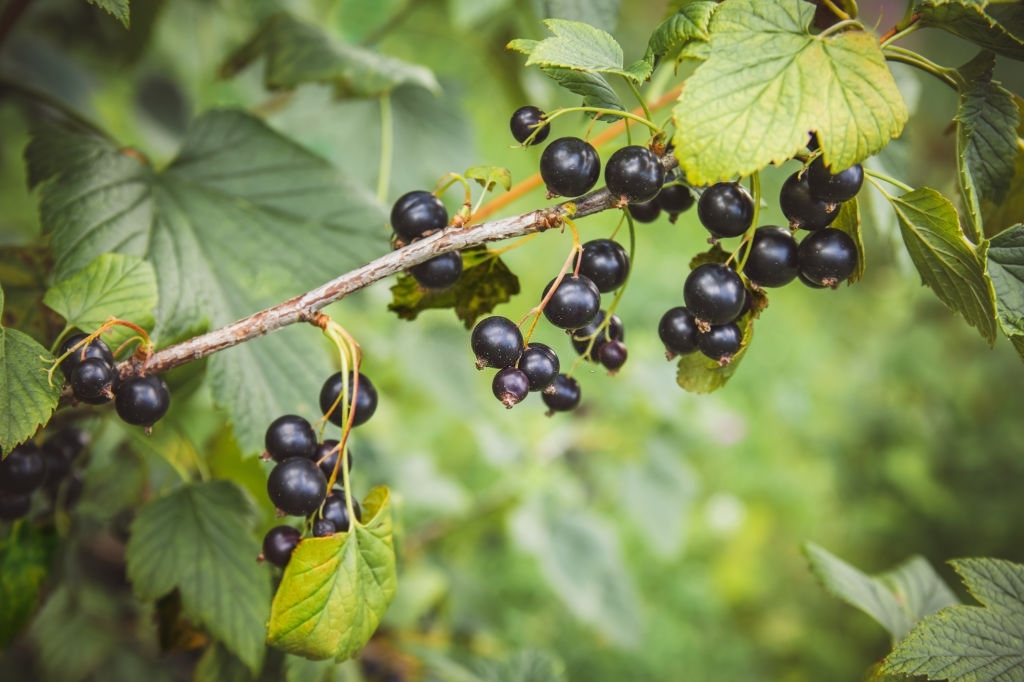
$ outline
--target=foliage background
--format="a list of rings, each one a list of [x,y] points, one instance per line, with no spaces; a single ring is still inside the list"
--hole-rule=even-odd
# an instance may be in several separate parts
[[[854,680],[889,650],[878,625],[825,594],[807,569],[800,545],[810,539],[869,571],[882,570],[917,552],[937,565],[954,556],[994,556],[1024,562],[1021,530],[1024,424],[1020,418],[1019,361],[1003,338],[993,351],[927,291],[903,259],[890,214],[865,209],[868,270],[862,283],[832,292],[792,286],[774,293],[740,369],[725,389],[708,397],[685,394],[675,384],[674,367],[663,359],[655,328],[663,310],[678,304],[689,257],[707,247],[695,215],[639,227],[634,274],[619,312],[626,322],[631,359],[617,377],[587,367],[581,374],[585,407],[549,420],[533,399],[508,413],[490,394],[489,380],[473,369],[467,331],[448,312],[428,312],[411,324],[387,314],[388,284],[379,283],[327,311],[357,337],[382,400],[377,416],[355,434],[357,489],[385,483],[394,491],[400,589],[379,636],[360,665],[342,665],[341,678],[452,679],[487,661],[534,649],[552,658],[570,680]],[[641,56],[648,34],[667,8],[664,1],[586,3],[496,0],[133,1],[130,33],[95,7],[72,0],[37,0],[0,51],[0,73],[42,89],[89,116],[123,143],[144,149],[157,167],[171,158],[191,118],[212,107],[239,106],[262,113],[270,124],[376,189],[379,166],[379,110],[376,100],[334,101],[329,86],[303,85],[290,98],[265,91],[261,61],[231,80],[217,79],[217,66],[270,12],[285,8],[338,36],[433,69],[443,87],[440,97],[410,86],[395,91],[395,149],[388,201],[411,188],[431,188],[442,174],[480,164],[507,166],[515,181],[535,172],[539,151],[510,148],[507,114],[525,102],[548,109],[575,103],[503,45],[515,37],[541,37],[540,17],[550,14],[588,19],[614,32],[630,60]],[[0,658],[3,679],[136,679],[140,667],[157,679],[185,679],[198,650],[160,655],[152,618],[132,601],[116,553],[102,545],[124,510],[177,482],[176,471],[200,457],[215,476],[230,477],[248,487],[263,516],[254,538],[273,523],[261,464],[239,451],[194,367],[177,370],[174,410],[150,439],[130,436],[101,410],[88,418],[95,435],[82,503],[60,531],[73,541],[54,561],[50,580],[89,585],[96,600],[73,611],[94,626],[89,634],[42,618]],[[0,96],[0,277],[9,300],[28,303],[39,286],[20,263],[40,232],[34,197],[27,190],[22,155],[30,121],[20,99]],[[954,141],[947,131],[954,97],[897,65],[894,69],[914,114],[905,135],[876,160],[900,178],[955,196]],[[496,311],[517,318],[527,311],[564,258],[570,239],[551,233],[506,256],[526,293]],[[946,34],[915,46],[950,67],[969,60],[972,51]],[[617,219],[605,214],[581,222],[583,238],[607,236]],[[903,7],[862,2],[863,15],[896,21]],[[569,343],[547,328],[539,338],[569,357]],[[581,134],[587,122],[560,119],[556,134]],[[545,204],[537,192],[509,208],[508,214]],[[1022,76],[1001,69],[996,76],[1020,93]],[[789,172],[766,173],[769,199]],[[40,664],[55,650],[65,650],[65,667]],[[648,86],[654,96],[672,86],[670,73]],[[21,317],[20,323],[47,345],[52,339]],[[763,221],[782,220],[770,202]]]

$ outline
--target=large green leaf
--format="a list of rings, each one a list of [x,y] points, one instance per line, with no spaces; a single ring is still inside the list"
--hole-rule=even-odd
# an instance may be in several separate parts
[[[582,106],[614,110],[627,111],[618,95],[602,74],[565,68],[556,68],[548,67],[541,70],[567,90],[583,97]],[[618,117],[606,114],[602,120],[613,120]]]
[[[180,593],[183,610],[195,623],[204,627],[255,674],[261,668],[264,652],[264,630],[271,594],[269,574],[255,561],[260,548],[251,535],[252,503],[236,485],[226,480],[184,486],[144,507],[133,522],[126,550],[127,571],[136,594],[143,600],[155,600],[177,589]]]
[[[179,337],[207,324],[220,326],[306,291],[388,250],[383,209],[364,187],[347,179],[328,163],[270,129],[262,121],[238,111],[216,109],[194,122],[176,158],[159,173],[132,152],[125,152],[108,141],[51,128],[41,129],[26,151],[32,183],[39,183],[42,226],[51,234],[55,260],[54,275],[59,282],[103,253],[114,252],[144,257],[156,271],[159,297],[154,338]],[[226,409],[244,453],[260,453],[266,425],[283,413],[315,411],[314,401],[330,363],[327,357],[321,366],[309,360],[322,353],[318,335],[306,329],[289,329],[216,354],[210,361],[209,381],[217,401]]]
[[[290,558],[272,604],[267,642],[287,652],[312,659],[333,659],[340,661],[353,657],[363,648],[377,628],[397,589],[392,523],[388,489],[376,486],[362,502],[364,523],[355,523],[349,532],[322,538],[309,538],[301,541]]]
[[[643,61],[628,67],[623,66],[623,53],[621,47],[609,33],[584,23],[560,19],[549,19],[544,22],[553,36],[540,41],[524,39],[513,40],[506,47],[528,55],[526,66],[535,65],[543,68],[568,69],[592,73],[618,75],[635,82],[641,82],[650,75],[651,64]]]
[[[437,94],[441,90],[435,76],[428,68],[333,39],[322,27],[305,23],[286,13],[278,13],[267,18],[252,38],[228,57],[220,69],[224,77],[232,77],[260,57],[267,58],[263,81],[268,89],[292,89],[304,83],[318,82],[333,85],[337,97],[368,97],[386,93],[403,84],[419,85]]]
[[[58,405],[63,378],[59,371],[55,372],[52,384],[48,379],[46,371],[52,364],[54,358],[47,350],[27,335],[15,329],[6,329],[0,326],[0,458],[5,457],[13,448],[33,435],[39,426],[47,422]],[[0,287],[0,314],[5,304],[3,291]]]
[[[88,0],[89,3],[101,8],[109,13],[124,25],[125,28],[130,28],[130,13],[129,0]]]
[[[994,289],[999,320],[1002,330],[1010,339],[1024,360],[1024,299],[1024,225],[1019,224],[991,238],[987,256],[987,271]]]
[[[771,163],[781,163],[805,147],[808,131],[816,130],[826,164],[835,171],[844,169],[881,150],[893,138],[899,135],[909,115],[873,34],[855,29],[826,35],[814,35],[808,29],[815,7],[801,0],[781,0],[775,4],[752,0],[735,0],[721,4],[710,20],[710,56],[687,81],[674,110],[676,155],[690,183],[706,184],[747,175]]]
[[[87,583],[76,589],[65,581],[50,594],[30,625],[29,632],[38,649],[38,661],[43,671],[43,679],[78,682],[95,674],[123,642],[119,642],[117,632],[110,624],[123,621],[126,615],[132,615],[130,610],[117,614],[124,607],[109,594]]]
[[[709,0],[700,0],[685,5],[661,22],[654,30],[648,44],[648,49],[655,57],[673,59],[683,57],[685,47],[695,42],[705,43],[710,40],[709,23],[718,4]]]
[[[1014,159],[1014,164],[1007,191],[1003,200],[997,203],[989,199],[982,199],[981,206],[985,236],[992,236],[1017,223],[1024,214],[1024,100],[1014,94],[1013,98],[1017,111],[1017,117],[1020,122],[1016,131],[1017,141],[1017,149]]]
[[[979,254],[964,237],[960,229],[957,213],[952,204],[938,192],[929,188],[921,188],[897,197],[888,197],[897,215],[903,240],[912,260],[922,279],[950,309],[961,314],[970,325],[976,327],[985,339],[994,344],[996,329],[996,318],[994,296],[990,282],[985,274],[984,253]]]
[[[932,680],[947,680],[951,682],[1019,682],[1024,679],[1024,566],[999,559],[977,558],[952,561],[952,565],[962,577],[969,591],[983,606],[962,605],[950,607],[922,620],[884,661],[883,672],[923,675]]]
[[[914,8],[922,24],[943,29],[992,51],[1019,60],[1024,60],[1024,9],[1019,2],[1004,0],[924,0]]]
[[[27,524],[20,524],[7,537],[0,540],[0,603],[3,607],[0,611],[0,650],[4,650],[22,630],[37,606],[44,582],[49,572],[52,554],[58,537],[53,529],[43,529]]]

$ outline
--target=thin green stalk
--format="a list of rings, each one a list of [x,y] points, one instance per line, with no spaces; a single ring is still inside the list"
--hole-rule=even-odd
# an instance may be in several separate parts
[[[384,93],[380,97],[381,131],[380,166],[377,188],[377,198],[382,204],[387,202],[392,164],[394,135],[393,126],[393,117],[390,93]]]
[[[584,112],[595,113],[599,115],[609,115],[635,121],[646,126],[655,134],[661,131],[659,127],[647,118],[626,111],[596,107],[586,107],[582,106],[559,109],[546,115],[546,119],[550,121],[564,114],[575,112]]]
[[[889,199],[893,198],[881,187],[877,181],[879,180],[902,189],[905,192],[913,192],[914,188],[899,180],[891,177],[879,172],[866,168],[864,168],[865,175],[880,192]]]
[[[837,33],[852,27],[863,30],[863,25],[859,20],[847,18],[834,24],[821,32],[818,36],[819,39],[825,38],[835,33]]]
[[[954,70],[946,68],[934,63],[916,52],[894,45],[889,45],[884,48],[883,52],[886,59],[910,65],[934,76],[955,90],[960,91],[963,85],[958,73]]]
[[[753,211],[751,224],[744,234],[739,246],[735,252],[731,254],[729,260],[732,260],[738,252],[742,250],[737,266],[737,272],[742,273],[751,249],[749,248],[744,249],[744,246],[749,244],[753,237],[754,232],[758,227],[758,223],[761,199],[761,186],[759,172],[754,172],[751,176],[751,190],[753,201]]]
[[[651,113],[645,100],[634,82],[630,78],[625,78],[631,90],[637,99],[644,112],[645,119],[651,119]]]

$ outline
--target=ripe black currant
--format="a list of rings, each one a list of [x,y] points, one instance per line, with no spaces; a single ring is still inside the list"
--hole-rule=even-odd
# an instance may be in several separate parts
[[[421,190],[415,190],[402,195],[393,205],[390,216],[392,228],[398,237],[407,242],[423,236],[429,232],[443,229],[448,224],[448,214],[441,200],[429,192]]]
[[[540,158],[540,174],[547,187],[550,196],[578,197],[593,188],[600,176],[601,166],[600,159],[594,147],[584,140],[574,137],[565,137],[554,140],[546,147]]]
[[[626,346],[621,340],[612,340],[602,344],[598,352],[598,360],[606,369],[613,373],[619,369],[625,364],[628,355]]]
[[[730,267],[720,263],[705,263],[692,270],[684,284],[684,301],[687,308],[698,322],[698,328],[703,321],[709,325],[721,325],[735,320],[742,312],[746,296],[741,278]]]
[[[527,345],[520,356],[517,366],[527,377],[530,391],[540,391],[547,387],[560,372],[560,363],[555,351],[545,344],[535,342]]]
[[[423,288],[440,290],[453,286],[460,278],[463,268],[463,264],[460,252],[454,251],[442,254],[414,266],[409,269],[410,274]]]
[[[4,493],[0,491],[0,521],[13,521],[27,516],[31,508],[31,494],[26,494]]]
[[[284,568],[287,564],[294,550],[301,540],[301,532],[290,526],[280,525],[270,529],[265,535],[262,544],[262,557],[273,565]]]
[[[542,110],[534,106],[527,105],[519,108],[512,115],[510,121],[510,128],[513,136],[519,143],[523,144],[536,129],[536,134],[529,144],[534,145],[544,142],[550,134],[550,125],[545,125],[538,130],[537,126],[543,121],[545,114]]]
[[[312,527],[314,537],[328,537],[335,534],[337,531],[335,524],[331,520],[323,518],[314,520]]]
[[[734,182],[722,182],[710,186],[702,193],[698,201],[698,217],[707,230],[716,238],[724,238],[742,235],[751,225],[753,219],[754,207],[753,199],[744,187]]]
[[[327,480],[315,462],[303,457],[293,457],[276,464],[268,478],[267,489],[270,500],[277,508],[290,515],[307,516],[320,507],[327,493]]]
[[[658,329],[659,336],[666,348],[666,354],[670,359],[676,355],[684,355],[697,351],[697,345],[696,337],[697,331],[697,326],[693,316],[685,307],[675,307],[668,310],[661,318]]]
[[[334,472],[341,450],[337,448],[339,441],[332,439],[328,439],[317,445],[315,459],[328,481]],[[350,472],[353,465],[353,453],[351,447],[346,446],[348,466]],[[342,474],[339,468],[338,475],[338,480],[340,480]]]
[[[492,381],[492,390],[495,396],[505,407],[510,409],[526,397],[530,388],[530,382],[526,373],[515,367],[505,367],[496,373]]]
[[[340,403],[340,397],[344,388],[341,372],[336,372],[325,381],[320,392],[319,401],[322,413],[335,425],[342,425],[343,410]],[[350,408],[353,413],[351,417],[353,427],[363,424],[373,416],[378,404],[378,395],[374,386],[365,374],[358,373],[358,386],[355,405]],[[355,388],[356,376],[350,372],[348,385],[349,395],[349,405],[352,406],[351,399],[351,394]]]
[[[668,213],[672,222],[679,214],[688,210],[694,205],[696,201],[690,189],[687,185],[677,182],[675,174],[666,177],[666,183],[655,199],[660,208]]]
[[[859,191],[863,183],[863,170],[861,164],[856,164],[835,174],[831,173],[824,163],[823,157],[819,156],[811,163],[806,172],[807,178],[811,193],[818,198],[833,202],[842,202],[853,198]]]
[[[274,420],[268,428],[265,434],[265,447],[268,454],[276,461],[280,462],[290,457],[300,457],[313,458],[316,451],[317,437],[310,423],[302,417],[297,415],[284,415]]]
[[[790,222],[790,226],[796,229],[803,229],[811,231],[822,229],[832,223],[838,214],[840,207],[838,203],[819,198],[812,194],[806,173],[794,172],[784,183],[780,190],[779,199],[780,207],[783,213]]]
[[[565,329],[575,329],[588,324],[597,314],[600,309],[600,291],[593,281],[582,275],[567,275],[560,281],[548,300],[544,308],[544,315],[554,326]],[[548,294],[555,280],[551,281],[545,289],[544,296]]]
[[[60,369],[66,378],[70,378],[71,372],[78,363],[87,358],[100,358],[110,365],[114,364],[113,354],[107,344],[97,337],[87,344],[77,349],[60,362]],[[67,338],[61,345],[57,353],[58,357],[69,351],[72,347],[85,340],[88,334],[80,333]]]
[[[616,150],[608,160],[605,166],[604,177],[608,190],[612,195],[631,203],[635,202],[639,203],[649,201],[655,198],[665,181],[665,171],[657,154],[645,147],[637,145],[629,145]]]
[[[750,252],[745,263],[743,272],[751,281],[763,287],[777,287],[785,285],[797,277],[799,271],[797,254],[798,246],[796,241],[789,230],[778,226],[763,226],[756,229],[750,244]]]
[[[702,353],[712,359],[718,361],[720,365],[728,364],[736,353],[740,350],[742,342],[742,333],[738,325],[733,322],[721,325],[714,325],[706,332],[698,331],[696,337],[697,346]]]
[[[119,384],[115,394],[115,408],[120,418],[130,424],[150,427],[166,413],[170,404],[170,393],[164,381],[159,376],[150,374],[130,377]]]
[[[846,232],[832,228],[827,228],[810,234],[800,243],[798,250],[799,269],[802,280],[826,287],[834,287],[852,275],[857,266],[857,250],[855,242]]]
[[[560,411],[571,411],[577,407],[581,398],[580,386],[575,379],[564,374],[559,374],[551,384],[541,392],[542,400],[549,409],[548,414]]]
[[[27,442],[13,449],[6,458],[0,461],[0,491],[10,494],[23,495],[29,494],[38,488],[43,482],[47,475],[46,461],[35,444]]]
[[[103,359],[92,357],[81,361],[72,369],[69,381],[75,399],[90,404],[103,404],[113,399],[117,373],[114,367]]]
[[[628,203],[627,209],[634,220],[641,223],[651,223],[656,221],[661,213],[661,208],[657,203],[655,199],[650,201],[637,203]]]
[[[599,292],[604,293],[612,291],[620,287],[627,279],[630,265],[629,258],[625,248],[616,241],[609,239],[595,239],[583,244],[578,260],[579,274],[588,278],[596,285]]]
[[[347,509],[345,503],[345,497],[343,489],[336,488],[325,498],[322,509],[322,518],[326,519],[332,522],[336,528],[336,532],[347,532],[350,528],[350,521]],[[353,499],[353,511],[357,521],[361,520],[361,511],[357,500]]]
[[[613,340],[624,341],[624,325],[621,319],[616,315],[612,315],[606,327],[599,332],[605,320],[606,312],[602,309],[590,323],[580,328],[571,331],[572,344],[578,355],[584,355],[593,362],[599,362],[598,354],[601,347],[606,343]]]
[[[523,337],[518,327],[508,318],[501,316],[492,316],[482,320],[475,325],[471,337],[471,347],[476,357],[476,364],[478,368],[490,367],[501,368],[514,366],[518,360],[523,350]]]

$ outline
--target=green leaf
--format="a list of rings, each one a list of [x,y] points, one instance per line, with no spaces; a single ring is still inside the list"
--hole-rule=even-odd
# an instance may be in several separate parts
[[[915,9],[922,25],[939,28],[959,36],[981,47],[1017,60],[1024,60],[1024,13],[1019,4],[996,0],[926,0],[919,3]]]
[[[153,311],[157,305],[157,283],[154,268],[150,263],[138,257],[112,253],[100,255],[84,268],[51,287],[44,296],[42,302],[66,319],[68,325],[92,332],[111,316],[132,322],[144,328],[151,329],[154,322]],[[117,345],[118,338],[122,341],[133,333],[115,327],[110,334],[110,343]]]
[[[130,28],[130,15],[129,0],[88,0],[89,3],[98,7],[104,10],[113,16],[124,25],[125,29]]]
[[[889,632],[895,643],[903,639],[917,621],[945,607],[959,603],[952,591],[923,557],[913,556],[891,571],[875,576],[866,574],[813,543],[806,543],[804,549],[813,572],[829,592],[869,615]]]
[[[254,681],[254,675],[241,660],[219,643],[213,643],[206,650],[196,665],[191,682],[250,682]]]
[[[970,592],[983,606],[962,605],[950,607],[922,620],[885,660],[882,672],[924,675],[929,679],[953,682],[1018,682],[1024,679],[1024,566],[1003,560],[983,558],[957,560],[951,562]]]
[[[991,238],[987,255],[987,272],[993,285],[999,322],[1003,332],[1014,344],[1024,360],[1024,289],[1024,225],[1019,224]]]
[[[183,610],[196,623],[203,626],[231,652],[239,657],[255,675],[261,668],[264,652],[264,627],[271,595],[269,575],[255,560],[260,548],[251,535],[252,503],[236,485],[226,480],[184,486],[144,507],[133,522],[126,550],[127,571],[137,597],[144,600],[155,600],[176,589],[180,592]]]
[[[825,35],[813,35],[807,27],[814,15],[814,6],[801,0],[781,0],[775,4],[752,0],[735,0],[721,4],[710,20],[710,56],[687,80],[674,111],[676,155],[688,180],[695,184],[708,184],[747,175],[768,165],[784,162],[806,146],[808,131],[817,131],[826,164],[836,173],[881,150],[901,132],[909,114],[873,34],[857,29]]]
[[[364,187],[345,177],[325,161],[270,129],[262,121],[240,111],[216,110],[202,116],[192,125],[175,160],[157,173],[135,152],[126,152],[104,139],[43,127],[25,151],[32,179],[39,188],[41,221],[54,246],[54,279],[61,281],[106,252],[145,257],[156,273],[159,294],[154,339],[181,336],[207,325],[219,327],[308,290],[374,258],[388,249],[384,209]],[[266,425],[281,414],[317,410],[313,403],[330,360],[318,365],[310,360],[324,355],[319,336],[307,330],[287,329],[213,355],[208,378],[216,401],[225,409],[244,453],[261,453]]]
[[[617,94],[603,75],[579,70],[560,68],[543,68],[542,71],[557,82],[563,87],[574,93],[583,97],[582,106],[613,110],[626,111],[626,108]],[[602,120],[612,121],[621,118],[613,115],[603,115]]]
[[[369,97],[384,94],[403,84],[418,85],[438,95],[442,90],[432,71],[425,67],[335,40],[320,27],[302,22],[283,12],[269,17],[248,42],[229,55],[221,67],[222,77],[232,77],[258,58],[265,57],[264,85],[269,89],[293,89],[302,84],[315,82],[333,85],[337,97]]]
[[[857,251],[857,267],[848,279],[849,283],[858,282],[863,276],[866,265],[865,252],[861,230],[861,220],[858,200],[855,198],[841,203],[839,211],[830,227],[846,232],[854,241]]]
[[[44,582],[49,573],[52,555],[58,540],[54,529],[43,529],[25,523],[15,527],[8,536],[0,541],[0,604],[5,605],[0,611],[0,650],[5,649],[22,630],[37,607]]]
[[[1014,159],[1014,164],[1007,191],[1003,200],[999,202],[983,198],[981,207],[982,213],[982,220],[986,237],[995,235],[1020,221],[1020,217],[1024,214],[1024,99],[1014,95],[1013,99],[1017,110],[1017,117],[1020,122],[1016,131],[1017,141],[1017,149]]]
[[[37,660],[44,671],[44,679],[76,682],[88,678],[99,670],[105,661],[122,645],[112,623],[123,622],[126,613],[117,614],[118,609],[123,607],[107,593],[87,584],[74,591],[65,581],[51,593],[30,626],[29,633],[38,648]]]
[[[695,43],[707,43],[710,39],[709,23],[718,4],[709,0],[700,0],[685,5],[660,23],[653,32],[648,44],[648,49],[655,57],[681,60],[691,53],[683,51]]]
[[[364,523],[355,523],[351,531],[325,538],[309,538],[300,542],[289,560],[271,608],[268,643],[286,652],[317,660],[332,658],[339,662],[353,657],[363,648],[377,628],[396,591],[396,570],[389,493],[386,487],[375,487],[362,503]]]
[[[564,664],[550,654],[542,651],[529,649],[517,652],[503,661],[489,662],[481,666],[480,678],[481,682],[566,682],[567,678]]]
[[[922,279],[950,309],[961,314],[970,325],[975,327],[991,345],[995,341],[996,310],[991,284],[984,272],[984,254],[979,255],[962,234],[956,210],[950,202],[937,191],[929,188],[921,188],[898,197],[888,197],[896,213],[903,239],[912,260]]]
[[[543,0],[543,16],[546,17],[571,20],[584,23],[609,32],[615,30],[620,10],[620,0]]]
[[[753,315],[747,314],[737,322],[743,333],[741,348],[733,355],[729,362],[724,365],[698,351],[680,356],[677,365],[676,383],[686,391],[699,394],[710,393],[724,386],[733,375],[750,345],[753,331]]]
[[[497,186],[502,186],[507,192],[511,187],[511,172],[506,168],[494,166],[475,166],[466,170],[465,177],[476,181],[488,192]]]
[[[393,300],[387,307],[402,319],[413,320],[424,310],[452,308],[467,329],[471,329],[479,317],[492,311],[497,305],[507,302],[520,291],[519,279],[505,264],[500,257],[481,246],[463,251],[464,270],[458,282],[448,289],[438,291],[423,289],[411,275],[401,274],[391,289]]]
[[[650,76],[651,65],[646,62],[638,62],[627,69],[623,65],[623,53],[621,47],[609,33],[584,23],[559,19],[548,19],[543,21],[554,36],[539,41],[520,39],[511,41],[506,47],[528,55],[526,66],[535,65],[546,68],[569,69],[586,72],[619,75],[638,84]]]

